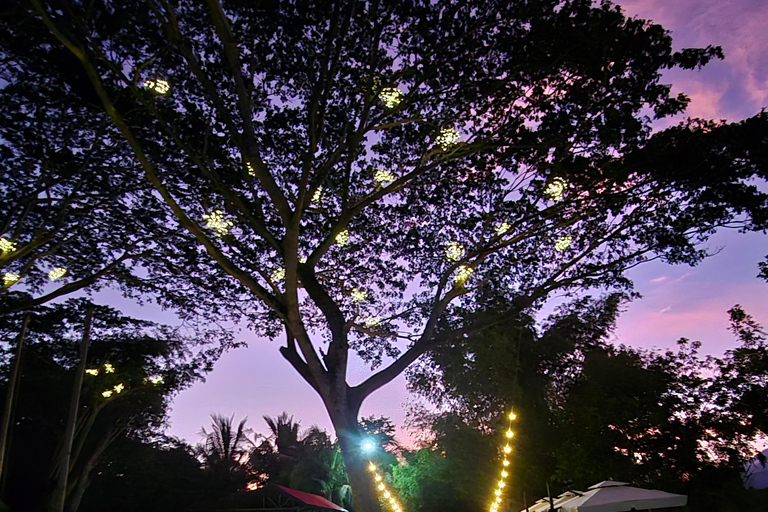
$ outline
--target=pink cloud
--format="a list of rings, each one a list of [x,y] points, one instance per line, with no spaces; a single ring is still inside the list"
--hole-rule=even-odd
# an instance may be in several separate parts
[[[653,279],[651,279],[650,282],[654,284],[659,284],[664,282],[669,278],[665,276],[664,276]]]

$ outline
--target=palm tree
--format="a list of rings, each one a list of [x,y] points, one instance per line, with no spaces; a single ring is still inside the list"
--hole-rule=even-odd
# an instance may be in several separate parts
[[[263,418],[271,431],[277,448],[278,454],[296,459],[301,443],[299,436],[300,422],[294,422],[292,414],[290,417],[284,410],[276,419],[264,414]]]
[[[223,476],[231,476],[241,473],[245,476],[246,470],[245,464],[250,449],[254,444],[248,437],[253,431],[245,427],[247,421],[247,417],[240,421],[236,428],[233,428],[234,414],[228,418],[219,414],[212,414],[211,432],[202,427],[200,434],[205,437],[205,442],[197,447],[197,451],[202,457],[206,468]]]

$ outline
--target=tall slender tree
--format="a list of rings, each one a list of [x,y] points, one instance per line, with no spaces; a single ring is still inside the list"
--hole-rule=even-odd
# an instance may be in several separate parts
[[[670,37],[659,25],[625,17],[617,6],[585,0],[537,0],[533,2],[394,1],[178,2],[159,0],[83,3],[62,0],[32,0],[30,4],[11,2],[14,15],[3,18],[7,54],[33,72],[31,80],[56,82],[66,76],[55,61],[63,52],[79,62],[77,74],[96,118],[112,121],[144,175],[175,220],[199,246],[193,253],[205,266],[188,266],[186,255],[170,249],[165,270],[197,282],[225,283],[240,308],[246,303],[257,330],[270,337],[286,332],[281,353],[323,400],[341,444],[359,512],[379,509],[359,448],[358,414],[363,400],[443,341],[466,334],[461,312],[497,299],[514,309],[535,308],[554,292],[594,286],[630,288],[623,271],[653,257],[694,264],[706,254],[697,244],[720,226],[763,229],[766,197],[752,182],[766,177],[766,114],[731,125],[695,119],[653,134],[650,121],[683,112],[689,100],[659,81],[662,69],[694,69],[722,55],[718,47],[673,51]],[[372,365],[373,373],[356,385],[348,381],[349,359],[354,352]],[[87,115],[75,123],[85,131],[94,127]]]

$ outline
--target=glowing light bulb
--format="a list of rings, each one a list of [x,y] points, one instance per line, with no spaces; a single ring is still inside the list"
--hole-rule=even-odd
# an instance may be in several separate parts
[[[311,202],[313,204],[319,204],[323,198],[324,190],[322,186],[319,186],[313,195]]]
[[[368,470],[371,472],[375,472],[377,468],[375,464],[371,463],[368,466]]]
[[[232,221],[227,219],[223,211],[219,210],[216,210],[203,215],[203,217],[207,222],[206,226],[215,231],[218,235],[222,236],[226,235],[234,224]]]
[[[503,466],[505,466],[505,467],[510,465],[510,464],[509,460],[505,459],[503,461]],[[511,449],[510,450],[511,452]]]
[[[114,367],[109,363],[106,363],[102,366],[104,367],[105,373],[114,373],[115,371]]]
[[[501,474],[502,478],[506,478],[509,475],[507,471],[506,470],[502,470]]]
[[[395,181],[396,177],[393,173],[387,170],[379,169],[374,174],[373,178],[377,183],[382,184],[389,182]]]
[[[107,391],[103,391],[102,394],[103,397],[108,398],[113,394],[113,391],[111,390],[105,390]]]
[[[462,284],[466,282],[466,281],[471,275],[474,271],[472,267],[462,265],[457,269],[457,273],[454,277],[454,282],[457,284]]]
[[[344,246],[348,243],[350,238],[349,231],[350,230],[345,229],[336,235],[335,239],[336,243],[340,246]]]
[[[247,171],[250,176],[255,176],[255,171],[251,163],[250,162],[246,162],[246,167]]]
[[[5,287],[9,287],[18,281],[19,281],[20,277],[21,276],[17,273],[13,272],[6,272],[3,276],[3,284]]]
[[[390,109],[394,108],[401,103],[403,97],[403,93],[399,89],[392,87],[386,87],[382,88],[378,96],[380,100],[384,105],[385,107]]]
[[[159,94],[164,95],[170,90],[170,86],[167,80],[161,79],[155,79],[153,80],[144,80],[143,86],[148,89],[152,90]]]
[[[445,151],[446,151],[458,142],[460,138],[458,131],[455,128],[451,127],[442,129],[436,139],[436,143]]]
[[[500,236],[506,233],[511,229],[511,225],[507,222],[502,222],[496,229],[496,233]]]
[[[162,376],[153,376],[148,378],[149,382],[155,385],[158,385],[164,383],[164,380]]]
[[[557,201],[561,199],[563,194],[567,187],[567,184],[563,178],[559,177],[555,177],[547,186],[544,191],[545,195],[549,196],[552,200]]]
[[[379,317],[375,316],[369,316],[364,319],[364,325],[368,327],[372,327],[376,326],[380,324],[381,320]]]
[[[55,281],[61,278],[67,273],[67,269],[66,269],[62,267],[57,267],[48,272],[48,276],[50,281]]]
[[[563,252],[571,246],[572,240],[572,236],[565,236],[558,238],[554,246],[555,250],[559,252]]]
[[[85,373],[92,376],[96,376],[99,374],[99,370],[97,369],[87,369],[86,368]]]
[[[382,479],[381,475],[378,475],[378,473],[375,477],[375,481],[380,482]]]
[[[116,385],[113,388],[116,393],[120,394],[125,387],[123,383],[120,383]]]
[[[499,489],[503,489],[505,486],[506,485],[504,481],[502,480],[501,479],[498,483],[498,485]]]
[[[385,489],[385,485],[382,483],[381,482],[378,486],[378,489],[382,491]]]
[[[511,453],[512,449],[510,445],[506,445],[503,450],[504,452],[504,453],[508,454]]]
[[[452,241],[445,245],[445,250],[446,258],[451,261],[458,261],[463,258],[466,252],[463,245],[456,241]]]
[[[277,283],[282,282],[285,278],[285,269],[281,267],[272,272],[271,275],[271,279],[273,283]]]
[[[17,244],[10,240],[4,237],[0,237],[0,252],[8,253],[12,252],[16,250]]]
[[[508,418],[510,419],[508,420],[514,421],[516,418],[517,417],[515,413],[514,412],[510,412]]]
[[[511,429],[506,432],[506,437],[508,438],[512,438],[514,435],[514,433]]]
[[[497,496],[501,496],[502,492],[500,489],[498,489],[495,491],[495,495]]]
[[[386,498],[390,498],[391,496],[390,492],[386,490],[383,493],[384,497]]]
[[[366,300],[367,296],[367,292],[364,290],[360,290],[356,288],[351,291],[351,296],[354,302],[360,302]]]

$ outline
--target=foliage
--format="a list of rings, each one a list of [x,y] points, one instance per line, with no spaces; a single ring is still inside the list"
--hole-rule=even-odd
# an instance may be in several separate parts
[[[204,437],[205,441],[197,446],[195,451],[202,460],[204,468],[209,471],[230,486],[230,492],[244,489],[248,479],[246,463],[253,442],[248,438],[252,431],[246,427],[247,417],[241,420],[237,426],[233,426],[234,414],[229,418],[219,414],[212,414],[211,431],[201,428],[200,435]]]

